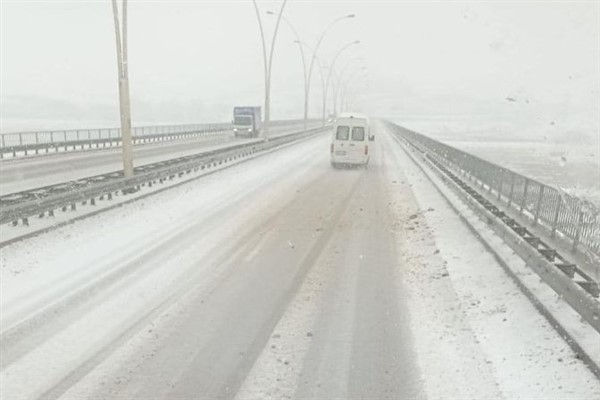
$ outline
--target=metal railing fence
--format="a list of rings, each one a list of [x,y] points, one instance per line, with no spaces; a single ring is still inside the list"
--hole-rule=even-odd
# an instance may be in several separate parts
[[[525,176],[410,130],[391,124],[391,127],[408,141],[427,150],[428,154],[462,174],[510,208],[531,219],[533,224],[542,224],[549,229],[552,237],[559,236],[565,238],[571,243],[573,252],[583,247],[600,258],[600,209],[592,203],[583,199],[570,195],[558,189]]]
[[[10,154],[16,156],[18,152],[34,152],[45,151],[63,149],[87,148],[113,146],[119,145],[121,138],[120,128],[98,128],[96,129],[83,129],[25,132],[5,133],[0,135],[0,157]],[[167,140],[205,134],[222,132],[230,130],[232,126],[230,122],[219,123],[147,126],[132,127],[132,135],[134,144],[144,143],[152,141]],[[299,124],[304,120],[283,120],[271,121],[271,126],[279,126]],[[310,120],[311,124],[316,120]]]

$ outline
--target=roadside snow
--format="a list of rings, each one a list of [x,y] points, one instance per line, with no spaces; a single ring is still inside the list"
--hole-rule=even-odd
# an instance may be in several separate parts
[[[428,395],[431,399],[453,398],[499,398],[547,399],[551,398],[570,399],[598,398],[600,394],[600,383],[557,333],[537,311],[473,234],[425,176],[389,135],[378,134],[381,140],[386,140],[396,168],[388,168],[388,180],[402,183],[398,190],[412,190],[419,205],[414,211],[414,218],[400,223],[399,229],[413,238],[409,244],[402,242],[398,246],[410,269],[405,281],[410,290],[411,323]],[[473,377],[464,376],[463,371],[475,367],[481,374],[477,379],[477,385],[473,385]],[[397,202],[396,207],[408,207]],[[455,314],[459,319],[448,317]]]

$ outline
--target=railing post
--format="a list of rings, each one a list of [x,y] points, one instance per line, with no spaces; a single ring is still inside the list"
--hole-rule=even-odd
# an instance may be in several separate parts
[[[498,192],[498,193],[497,197],[499,201],[501,198],[502,191],[503,185],[503,181],[504,171],[502,168],[499,172],[499,182],[497,190]]]
[[[488,184],[488,192],[491,196],[492,189],[492,185],[494,180],[494,174],[490,171],[489,175],[487,176],[489,177]]]
[[[582,209],[581,208],[581,200],[579,203],[579,214],[577,222],[575,234],[572,248],[572,252],[575,252],[579,243],[582,228],[583,222],[583,217],[584,213]]]
[[[553,238],[555,237],[555,233],[557,229],[557,227],[558,219],[562,203],[562,198],[559,194],[558,200],[557,198],[557,203],[555,211],[552,225],[551,236]]]
[[[21,148],[23,148],[26,156],[28,155],[28,145],[25,145],[24,147],[23,143],[22,134],[18,134],[20,135],[20,138]]]
[[[510,208],[511,206],[514,193],[515,179],[515,173],[511,173],[511,186],[508,201],[508,207]]]
[[[545,188],[545,186],[544,185],[540,185],[540,189],[538,195],[538,196],[534,218],[533,225],[536,225],[539,219],[539,215],[540,213],[542,200]]]
[[[529,189],[529,179],[525,179],[525,186],[523,189],[523,197],[521,200],[521,209],[519,210],[523,215],[523,208],[524,210],[526,203],[527,205],[527,189]]]

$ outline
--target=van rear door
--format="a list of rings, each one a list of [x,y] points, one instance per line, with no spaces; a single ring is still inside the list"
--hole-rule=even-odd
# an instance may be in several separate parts
[[[350,136],[350,126],[346,125],[339,125],[336,130],[333,149],[335,154],[335,158],[341,158],[343,159],[347,157],[349,149],[348,145]]]
[[[367,157],[368,153],[368,145],[366,127],[359,125],[353,125],[351,128],[348,146],[348,157],[354,161],[359,161],[363,160]]]

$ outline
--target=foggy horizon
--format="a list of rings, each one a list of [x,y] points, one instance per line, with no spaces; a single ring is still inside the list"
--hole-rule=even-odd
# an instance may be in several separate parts
[[[350,70],[364,64],[366,77],[349,84],[355,111],[405,122],[416,129],[438,133],[478,129],[485,135],[492,133],[515,135],[517,130],[533,136],[563,136],[571,132],[591,143],[599,141],[599,4],[591,2],[572,3],[356,2],[327,2],[289,1],[283,13],[309,47],[314,45],[322,30],[335,18],[352,13],[357,17],[336,24],[323,41],[318,56],[329,62],[338,49],[350,40],[362,41],[340,54],[334,69],[337,73],[348,63]],[[219,2],[162,2],[130,1],[128,17],[130,79],[132,122],[134,126],[229,121],[234,105],[264,105],[262,52],[258,25],[251,1]],[[110,2],[2,1],[2,132],[119,126],[114,29]],[[298,119],[303,115],[303,80],[300,56],[290,28],[282,21],[274,53],[271,101],[272,119]],[[319,72],[316,65],[312,75],[309,118],[321,118],[322,92]],[[278,10],[279,2],[259,2],[268,43],[276,20],[265,11]],[[332,112],[330,88],[327,111]]]

